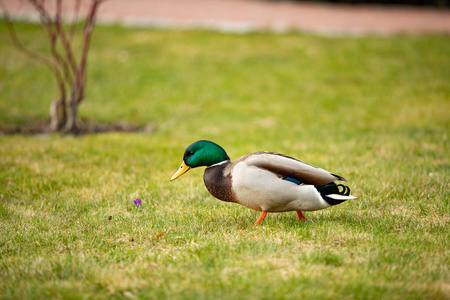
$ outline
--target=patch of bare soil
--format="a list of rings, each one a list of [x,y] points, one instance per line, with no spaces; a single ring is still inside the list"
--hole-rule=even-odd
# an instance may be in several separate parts
[[[94,121],[85,120],[80,123],[77,129],[73,132],[66,133],[62,132],[56,132],[61,134],[82,135],[119,132],[132,133],[146,133],[150,134],[156,132],[156,125],[153,123],[149,123],[144,126],[139,126],[135,124],[127,122],[119,122],[110,124],[93,122]],[[49,134],[53,133],[50,128],[50,121],[47,120],[30,124],[20,125],[0,125],[0,134],[5,135],[12,135],[16,134],[25,135],[36,135]]]

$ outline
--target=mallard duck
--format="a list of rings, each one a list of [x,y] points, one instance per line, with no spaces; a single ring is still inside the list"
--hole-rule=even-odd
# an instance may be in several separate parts
[[[224,149],[215,143],[207,140],[200,140],[188,146],[184,153],[182,164],[170,180],[175,180],[192,168],[206,166],[204,174],[204,182],[207,189],[213,196],[223,201],[236,203],[261,212],[255,225],[261,224],[268,212],[277,212],[296,211],[299,221],[306,219],[302,211],[312,211],[324,209],[341,203],[347,200],[357,198],[350,195],[350,189],[345,185],[333,183],[336,181],[348,181],[342,177],[289,156],[272,152],[257,152],[245,155],[232,162]]]

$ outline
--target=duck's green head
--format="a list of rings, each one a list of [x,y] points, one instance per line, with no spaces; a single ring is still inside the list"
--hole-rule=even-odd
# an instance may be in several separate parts
[[[191,168],[203,166],[210,166],[230,159],[224,149],[220,146],[210,141],[204,140],[200,140],[188,146],[184,154],[183,161],[180,167],[176,173],[172,176],[171,181],[179,177],[185,173]]]

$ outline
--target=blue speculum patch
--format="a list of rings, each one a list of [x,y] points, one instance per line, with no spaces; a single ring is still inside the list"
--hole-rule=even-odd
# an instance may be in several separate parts
[[[294,178],[289,177],[286,177],[282,179],[288,181],[289,181],[298,185],[302,184],[301,183],[300,181]]]

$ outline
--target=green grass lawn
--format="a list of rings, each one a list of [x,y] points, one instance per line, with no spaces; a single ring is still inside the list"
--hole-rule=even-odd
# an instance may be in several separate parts
[[[90,55],[87,94],[80,112],[82,118],[109,123],[125,121],[142,125],[155,121],[158,130],[153,134],[106,134],[77,137],[45,136],[0,136],[0,299],[121,299],[450,299],[450,206],[449,202],[450,54],[450,36],[326,37],[294,33],[278,35],[263,33],[235,35],[201,31],[174,31],[97,27]],[[201,169],[194,169],[173,183],[168,180],[179,166],[185,146],[199,139],[210,139],[223,146],[232,159],[251,152],[263,150],[279,152],[296,157],[347,178],[353,194],[359,198],[327,210],[306,213],[307,221],[299,224],[295,213],[269,214],[261,227],[252,226],[260,212],[214,199],[204,188]],[[48,107],[56,92],[51,72],[21,54],[10,44],[4,22],[0,25],[0,126],[40,121],[48,117]],[[34,25],[21,24],[18,28],[21,37],[31,48],[45,51],[45,41]],[[137,197],[143,200],[138,210],[133,203]]]

